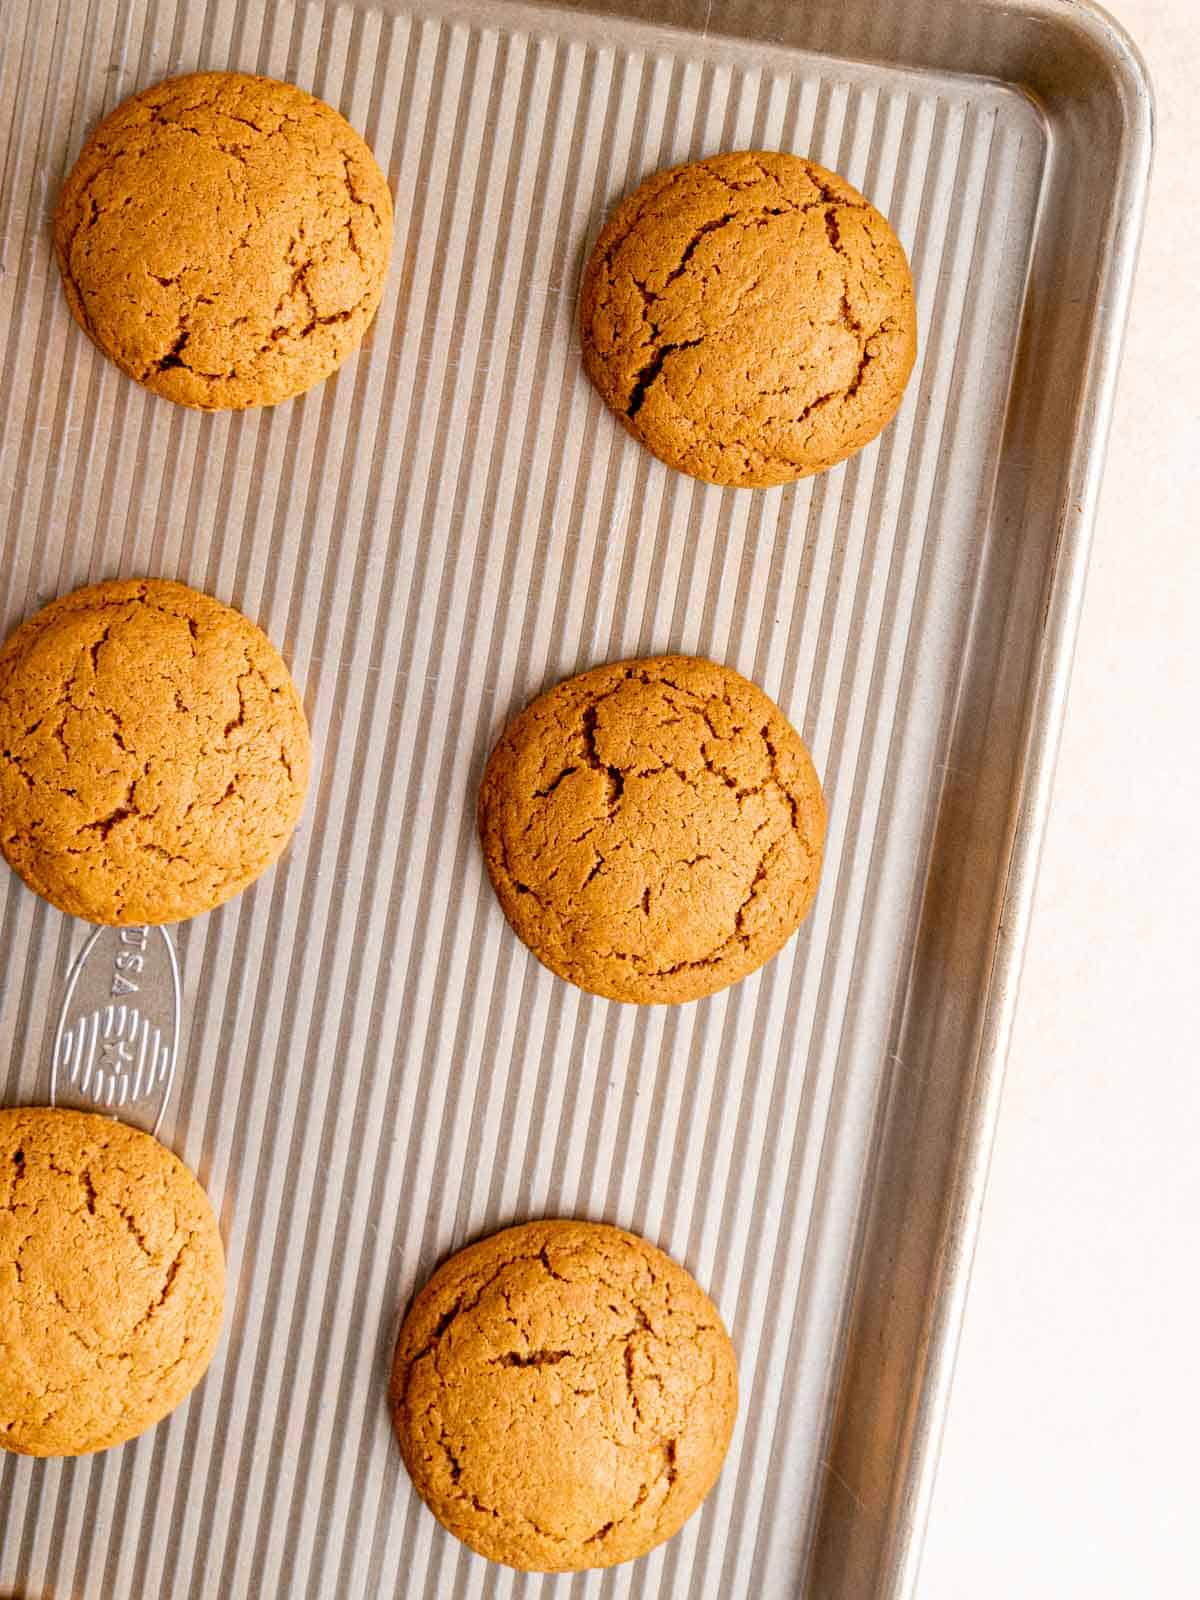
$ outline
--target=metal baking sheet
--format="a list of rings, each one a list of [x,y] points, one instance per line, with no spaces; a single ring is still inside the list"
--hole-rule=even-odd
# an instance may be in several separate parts
[[[0,1592],[44,1596],[778,1597],[911,1595],[1045,812],[1150,154],[1150,95],[1135,53],[1100,11],[1068,0],[708,0],[600,0],[581,6],[139,0],[4,0],[0,33],[0,617],[5,631],[48,598],[92,579],[148,573],[178,577],[245,609],[282,645],[306,694],[318,759],[307,817],[285,861],[235,904],[174,930],[182,989],[174,1085],[159,1132],[201,1175],[218,1209],[230,1256],[228,1332],[208,1377],[184,1408],[134,1444],[90,1459],[0,1464]],[[643,1232],[688,1264],[719,1302],[741,1352],[743,1410],[720,1486],[680,1536],[640,1563],[575,1578],[522,1577],[476,1559],[439,1530],[411,1493],[387,1424],[384,1375],[401,1308],[439,1258],[476,1234],[545,1212],[603,1217]],[[489,747],[509,713],[557,677],[610,658],[661,650],[702,652],[759,681],[805,733],[827,786],[832,821],[823,886],[807,930],[761,973],[713,1000],[680,1008],[621,1008],[554,981],[510,935],[485,880],[473,830],[474,791]],[[328,385],[273,411],[203,416],[149,397],[101,359],[70,320],[52,261],[47,217],[87,129],[126,94],[174,71],[228,66],[292,78],[343,109],[389,169],[398,215],[391,282],[369,343]],[[843,172],[887,212],[912,255],[920,309],[921,357],[898,420],[873,447],[828,475],[774,492],[721,491],[670,473],[605,415],[580,370],[574,299],[583,256],[611,203],[658,166],[738,145],[792,148]],[[2,1103],[45,1100],[68,973],[88,934],[6,877],[0,887]]]

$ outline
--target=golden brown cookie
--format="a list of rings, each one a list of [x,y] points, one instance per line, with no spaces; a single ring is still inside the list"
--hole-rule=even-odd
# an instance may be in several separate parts
[[[391,1384],[392,1414],[406,1465],[421,1497],[449,1531],[488,1559],[527,1571],[570,1571],[609,1566],[640,1556],[673,1535],[696,1510],[717,1480],[738,1410],[736,1358],[715,1306],[685,1270],[648,1242],[616,1228],[584,1221],[550,1220],[507,1229],[460,1252],[443,1265],[416,1298],[399,1333]]]
[[[387,182],[365,142],[335,110],[294,85],[236,73],[208,72],[167,80],[124,101],[90,136],[63,188],[53,222],[56,250],[71,311],[99,348],[129,375],[165,398],[204,410],[273,405],[312,387],[333,372],[361,342],[383,293],[392,242],[392,204]]]
[[[99,1115],[44,1108],[0,1110],[0,1447],[34,1456],[69,1456],[109,1448],[144,1431],[176,1407],[204,1375],[219,1340],[224,1298],[224,1261],[219,1229],[209,1201],[194,1175],[164,1146],[144,1132]]]
[[[670,466],[712,483],[743,487],[773,486],[827,469],[869,443],[894,417],[916,357],[916,315],[906,255],[885,218],[842,178],[800,157],[783,153],[741,152],[719,155],[652,176],[616,208],[598,240],[583,277],[580,332],[586,369],[604,399],[633,435]]]
[[[284,850],[301,812],[308,778],[309,738],[302,703],[282,660],[264,634],[240,613],[179,583],[147,579],[103,583],[68,594],[26,621],[0,649],[0,849],[26,883],[62,910],[98,924],[132,925],[171,922],[210,910],[252,883]]]
[[[666,656],[603,666],[560,683],[527,707],[507,729],[488,762],[479,799],[479,824],[486,866],[504,911],[515,932],[554,973],[594,993],[621,1001],[678,1003],[713,993],[757,970],[792,936],[811,906],[820,872],[826,817],[820,784],[802,739],[760,689],[728,668],[696,658]]]

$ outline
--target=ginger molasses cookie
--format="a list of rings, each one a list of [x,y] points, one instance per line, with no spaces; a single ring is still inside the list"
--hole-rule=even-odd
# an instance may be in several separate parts
[[[825,805],[813,763],[799,736],[763,691],[727,667],[690,657],[668,656],[605,665],[558,684],[527,707],[509,726],[490,758],[480,791],[479,824],[486,866],[506,916],[517,934],[554,973],[598,995],[630,1002],[684,1002],[713,993],[751,973],[775,954],[805,918],[816,892],[825,835]]]
[[[508,1229],[464,1250],[446,1262],[417,1296],[398,1335],[391,1386],[392,1414],[406,1465],[419,1494],[449,1531],[488,1559],[529,1571],[569,1571],[608,1566],[640,1556],[673,1535],[700,1505],[718,1477],[737,1414],[735,1353],[714,1305],[685,1270],[645,1240],[613,1227],[583,1221],[549,1220]]]
[[[0,850],[29,886],[62,910],[98,924],[131,925],[173,922],[211,909],[252,883],[284,850],[302,810],[309,769],[309,734],[300,698],[280,656],[261,630],[238,612],[179,583],[147,579],[103,583],[67,594],[25,622],[0,649]]]
[[[37,1456],[69,1456],[108,1448],[141,1433],[174,1409],[204,1375],[219,1340],[224,1298],[224,1259],[217,1223],[205,1193],[189,1169],[149,1134],[102,1116],[60,1109],[0,1109],[0,1448]]]
[[[361,342],[383,293],[392,242],[392,204],[387,182],[366,144],[337,111],[294,85],[237,73],[208,71],[168,80],[128,98],[91,134],[63,188],[54,217],[55,244],[70,309],[97,346],[131,377],[170,400],[206,410],[271,405],[305,391],[331,374]]]
[[[843,179],[807,160],[785,153],[741,152],[715,156],[652,176],[617,207],[602,232],[583,276],[580,332],[586,369],[604,399],[633,435],[670,466],[713,483],[745,487],[777,485],[829,468],[870,442],[895,415],[916,356],[916,316],[911,275],[903,249],[885,218]]]

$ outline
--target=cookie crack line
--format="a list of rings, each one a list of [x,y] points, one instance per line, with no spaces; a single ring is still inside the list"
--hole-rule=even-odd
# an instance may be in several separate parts
[[[586,370],[605,402],[639,440],[668,465],[715,485],[770,488],[833,467],[871,442],[894,417],[913,368],[917,329],[911,275],[902,247],[883,215],[839,176],[788,153],[730,152],[650,177],[614,209],[592,252],[582,281],[580,329]],[[781,385],[779,374],[789,371],[795,381]]]
[[[183,1269],[195,1245],[207,1256],[202,1230],[179,1220],[201,1196],[193,1175],[186,1173],[187,1197],[177,1186],[185,1172],[151,1137],[93,1114],[40,1109],[0,1111],[0,1137],[7,1142],[13,1178],[0,1210],[16,1221],[20,1234],[13,1256],[15,1282],[10,1351],[27,1386],[24,1400],[9,1393],[0,1428],[17,1450],[39,1455],[71,1455],[105,1448],[144,1430],[180,1400],[198,1379],[216,1340],[216,1321],[198,1338],[192,1313],[220,1313],[219,1279],[208,1291]],[[171,1219],[173,1232],[165,1249],[151,1251],[139,1222],[157,1214]],[[120,1251],[122,1222],[146,1259],[130,1269]],[[184,1290],[191,1299],[183,1320],[160,1321],[162,1309]],[[46,1355],[57,1340],[78,1352],[60,1374]],[[92,1272],[96,1266],[115,1272],[118,1281],[109,1290]],[[27,1198],[23,1188],[35,1172],[41,1180]],[[211,1242],[217,1240],[215,1220],[208,1209]],[[40,1249],[31,1264],[27,1247],[36,1242]]]
[[[543,1349],[528,1353],[508,1352],[491,1360],[488,1365],[518,1368],[539,1368],[556,1365],[573,1357],[573,1352],[566,1350],[547,1350]]]
[[[436,1371],[436,1354],[451,1327],[462,1317],[467,1316],[478,1307],[484,1297],[511,1266],[538,1263],[552,1280],[563,1283],[571,1282],[556,1270],[550,1256],[548,1245],[542,1245],[536,1253],[506,1256],[468,1298],[461,1295],[441,1314],[423,1345],[406,1358],[407,1374],[402,1400],[407,1406],[412,1377],[418,1363],[433,1355]],[[516,1366],[550,1365],[571,1355],[569,1351],[535,1351],[527,1359],[501,1360],[497,1364]],[[648,1319],[643,1321],[635,1302],[631,1302],[636,1320],[634,1332],[649,1325]],[[607,1284],[616,1293],[627,1297],[628,1291],[623,1285]],[[566,1254],[577,1253],[567,1249]]]
[[[282,661],[261,631],[239,612],[183,586],[149,580],[102,585],[62,597],[27,621],[6,647],[5,686],[0,698],[0,773],[5,774],[7,805],[0,842],[10,862],[29,885],[62,909],[99,922],[170,921],[212,907],[260,874],[279,854],[299,817],[307,773],[308,734],[298,697]],[[42,669],[23,676],[24,664],[55,626],[60,632]],[[197,656],[221,669],[214,675]]]
[[[293,86],[235,73],[197,74],[192,94],[175,78],[124,100],[88,140],[64,186],[55,219],[56,246],[71,308],[92,340],[135,379],[172,399],[205,409],[277,403],[328,377],[359,343],[382,295],[390,249],[391,201],[386,179],[354,129],[332,108]],[[118,215],[148,190],[163,199],[150,213],[134,207],[142,229],[173,238],[170,215],[189,186],[188,169],[201,160],[232,196],[233,213],[218,206],[214,251],[193,251],[182,264],[144,251],[147,316],[160,311],[173,326],[163,335],[163,320],[141,326],[139,296],[129,310],[109,269],[125,256],[124,246],[113,258],[113,229],[131,229]],[[294,215],[316,220],[306,266],[323,273],[319,304],[264,336],[258,325],[261,274],[228,271],[227,259],[251,244],[278,266],[269,219]]]
[[[350,307],[323,314],[319,313],[307,282],[307,274],[318,262],[312,256],[293,275],[293,292],[298,288],[305,298],[308,309],[308,319],[298,330],[278,323],[252,353],[256,358],[284,345],[297,346],[312,336],[317,329],[349,323],[362,314],[375,293],[370,288]],[[237,365],[220,372],[206,370],[183,356],[192,336],[191,316],[197,303],[215,304],[212,298],[192,303],[193,307],[180,313],[179,333],[164,354],[144,368],[140,376],[143,381],[155,374],[181,369],[208,383],[221,383],[238,379],[240,370]],[[361,258],[361,252],[355,243],[353,252]],[[277,316],[283,303],[275,308]]]
[[[393,1416],[406,1465],[421,1496],[448,1529],[485,1556],[534,1571],[574,1571],[635,1558],[667,1538],[700,1503],[719,1472],[736,1413],[736,1356],[711,1302],[682,1268],[638,1237],[595,1225],[552,1220],[508,1230],[512,1240],[483,1241],[444,1265],[416,1299],[398,1339],[392,1382]],[[481,1305],[445,1364],[423,1367],[421,1383],[406,1402],[412,1348],[426,1348],[462,1305],[475,1305],[508,1266],[521,1268]],[[512,1351],[509,1322],[539,1334]],[[600,1449],[610,1470],[597,1478],[591,1458]],[[534,1262],[554,1278],[546,1282]],[[687,1472],[678,1457],[687,1449]]]
[[[636,767],[628,771],[600,757],[597,747],[599,708],[616,690],[595,697],[583,710],[580,718],[583,747],[588,767],[604,774],[608,785],[608,821],[615,816],[629,776],[645,778],[672,771],[685,786],[692,786],[701,772],[713,776],[732,790],[741,810],[744,801],[763,793],[769,785],[775,788],[789,809],[792,830],[803,843],[797,800],[780,776],[777,750],[771,738],[769,722],[756,730],[767,752],[771,775],[761,784],[744,788],[712,759],[707,740],[699,748],[702,765],[693,773],[670,761],[651,767]],[[666,976],[698,966],[710,965],[725,953],[733,942],[747,942],[742,930],[743,917],[765,875],[766,862],[777,841],[772,841],[761,854],[746,897],[737,911],[733,933],[706,957],[657,969],[642,964],[639,969],[649,976]],[[621,682],[637,679],[650,686],[664,685],[699,702],[694,709],[704,722],[712,739],[719,738],[704,696],[669,679],[626,671]],[[532,799],[548,801],[566,779],[580,769],[570,762],[547,784],[534,790]],[[580,887],[586,887],[606,868],[606,853],[593,844],[595,859]],[[520,886],[509,863],[506,840],[500,838],[504,867],[517,892],[538,896],[531,885]],[[703,850],[674,864],[693,866],[712,859],[711,851]],[[607,820],[601,816],[571,842],[579,844]],[[643,885],[640,905],[647,914],[652,885]],[[711,698],[732,712],[728,696]]]
[[[804,741],[759,687],[717,663],[670,655],[601,666],[546,690],[511,722],[490,757],[480,790],[479,828],[487,869],[509,924],[540,961],[558,976],[604,998],[642,1004],[687,1003],[738,982],[774,957],[804,921],[816,892],[827,815],[820,785]]]
[[[736,183],[726,177],[717,164],[721,157],[708,157],[678,167],[667,174],[669,181],[662,189],[644,193],[636,189],[625,203],[627,216],[620,207],[610,226],[619,220],[625,223],[624,229],[617,228],[604,253],[603,262],[609,269],[617,251],[639,227],[651,207],[662,203],[672,191],[693,181],[696,169],[702,169],[706,177],[716,182],[735,198],[744,195],[761,182],[767,182],[775,191],[778,204],[772,207],[756,206],[733,212],[733,216],[753,217],[768,212],[772,214],[804,213],[818,207],[834,204],[855,210],[869,210],[869,202],[852,194],[840,194],[820,177],[814,163],[804,162],[806,179],[817,192],[818,199],[798,202],[789,197],[777,177],[755,160],[751,164],[758,178],[745,183]],[[640,189],[648,189],[647,182]]]
[[[664,1455],[664,1466],[654,1478],[643,1481],[636,1497],[627,1511],[621,1516],[608,1522],[584,1540],[584,1544],[603,1543],[632,1520],[648,1499],[655,1486],[665,1478],[667,1482],[669,1495],[678,1478],[677,1461],[677,1439],[671,1438],[659,1442]],[[654,1525],[658,1527],[659,1517]]]
[[[583,743],[589,765],[595,770],[605,774],[609,788],[608,793],[609,815],[612,816],[624,792],[625,781],[624,774],[618,766],[603,762],[598,755],[596,744],[598,705],[592,705],[584,711],[582,721]]]
[[[692,340],[660,345],[652,358],[637,374],[626,405],[625,414],[630,419],[636,417],[643,405],[649,392],[661,375],[667,358],[678,351],[695,348],[705,342],[702,336]]]
[[[868,332],[856,321],[844,293],[838,321],[858,341],[859,355],[853,378],[839,389],[831,389],[808,402],[790,421],[794,427],[800,427],[813,413],[839,400],[852,400],[861,388],[871,362],[877,359],[877,353],[868,347],[883,334],[894,332],[894,318],[889,315]],[[695,350],[723,329],[713,328],[695,339],[684,339],[676,344],[662,344],[638,373],[626,404],[626,416],[632,421],[645,404],[650,391],[659,380],[669,357],[681,350]],[[794,458],[777,452],[763,458],[794,466]],[[750,441],[729,437],[726,442],[750,448]],[[785,394],[788,390],[771,390],[771,394]]]
[[[640,292],[646,310],[662,301],[665,289],[683,276],[696,250],[705,237],[735,224],[745,228],[763,226],[769,218],[790,215],[805,215],[817,209],[829,213],[831,203],[823,200],[800,205],[786,204],[769,206],[763,205],[740,211],[729,211],[698,226],[681,253],[678,263],[664,276],[662,289],[654,290],[627,267],[628,276]],[[614,283],[614,266],[617,253],[637,231],[637,224],[613,240],[604,252],[603,261],[610,298]],[[847,210],[861,210],[866,208],[837,200],[832,207]],[[658,332],[651,319],[652,332]]]
[[[468,1506],[478,1514],[487,1516],[497,1521],[506,1521],[515,1516],[544,1540],[565,1547],[569,1542],[544,1528],[527,1514],[513,1508],[507,1508],[504,1512],[484,1502],[476,1493],[460,1487],[465,1470],[461,1453],[452,1447],[442,1418],[437,1417],[438,1433],[435,1441],[449,1462],[451,1481],[455,1491],[451,1498],[464,1508]]]
[[[447,1332],[457,1319],[475,1309],[486,1293],[509,1266],[522,1261],[534,1262],[540,1259],[539,1255],[510,1257],[501,1262],[494,1271],[479,1287],[469,1301],[463,1295],[442,1313],[423,1346],[407,1358],[407,1373],[402,1401],[407,1405],[409,1392],[417,1364],[432,1355],[436,1358],[436,1353]]]
[[[633,420],[641,410],[650,392],[662,375],[667,359],[676,352],[700,347],[709,340],[727,333],[740,316],[745,300],[761,285],[761,273],[739,295],[736,303],[719,325],[706,329],[695,338],[653,345],[660,329],[651,316],[646,318],[654,353],[637,372],[623,409],[627,419]],[[856,374],[844,388],[830,391],[805,407],[792,423],[798,427],[814,411],[836,399],[851,399],[860,389],[867,365],[875,358],[867,353],[868,343],[894,328],[894,319],[887,315],[874,330],[866,330],[849,305],[847,271],[842,265],[843,285],[835,326],[841,326],[855,338],[861,352]],[[664,288],[682,276],[702,238],[735,222],[746,222],[786,214],[784,207],[762,207],[755,213],[741,215],[731,212],[700,227],[684,251],[679,264],[665,279]],[[867,209],[839,201],[832,203],[822,202],[792,209],[803,213],[814,210],[823,211],[827,237],[835,254],[844,262],[845,254],[841,244],[836,212]],[[661,292],[650,291],[645,283],[635,278],[646,312],[663,298]]]

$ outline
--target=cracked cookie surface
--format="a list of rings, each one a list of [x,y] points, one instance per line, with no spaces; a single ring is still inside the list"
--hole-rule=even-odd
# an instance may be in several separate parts
[[[59,599],[25,622],[0,649],[0,849],[25,882],[61,910],[93,922],[122,925],[172,922],[209,910],[251,884],[284,850],[302,810],[309,769],[309,736],[302,704],[284,663],[266,636],[242,614],[182,584],[160,580],[122,580],[81,589]]]
[[[511,1228],[468,1247],[445,1263],[414,1300],[399,1334],[390,1389],[392,1413],[406,1465],[419,1493],[449,1532],[489,1559],[529,1571],[569,1571],[614,1565],[643,1554],[674,1534],[699,1506],[719,1476],[738,1408],[736,1357],[713,1303],[684,1269],[645,1240],[619,1229],[586,1221],[547,1220]]]
[[[551,971],[591,992],[621,1001],[680,1003],[713,993],[748,975],[777,953],[807,915],[817,888],[827,820],[822,790],[807,749],[777,707],[759,688],[728,668],[694,657],[666,656],[609,664],[560,683],[529,705],[508,727],[489,760],[478,799],[480,836],[490,878],[512,928]]]
[[[70,1456],[108,1448],[144,1431],[177,1406],[205,1373],[218,1342],[224,1302],[224,1259],[217,1223],[205,1193],[189,1169],[149,1134],[102,1116],[50,1108],[0,1109],[0,1448],[37,1456]]]
[[[906,254],[885,218],[841,177],[797,156],[770,152],[736,152],[654,174],[617,207],[598,239],[583,276],[580,317],[584,366],[606,402],[631,433],[664,462],[692,476],[722,485],[765,488],[825,470],[866,445],[890,422],[900,403],[916,354],[916,313]]]
[[[127,99],[91,134],[62,190],[54,218],[54,240],[68,302],[83,330],[122,370],[161,396],[206,410],[271,405],[303,392],[331,374],[360,343],[381,299],[391,250],[393,211],[388,183],[364,141],[335,110],[294,85],[242,74],[210,72],[170,79]]]

